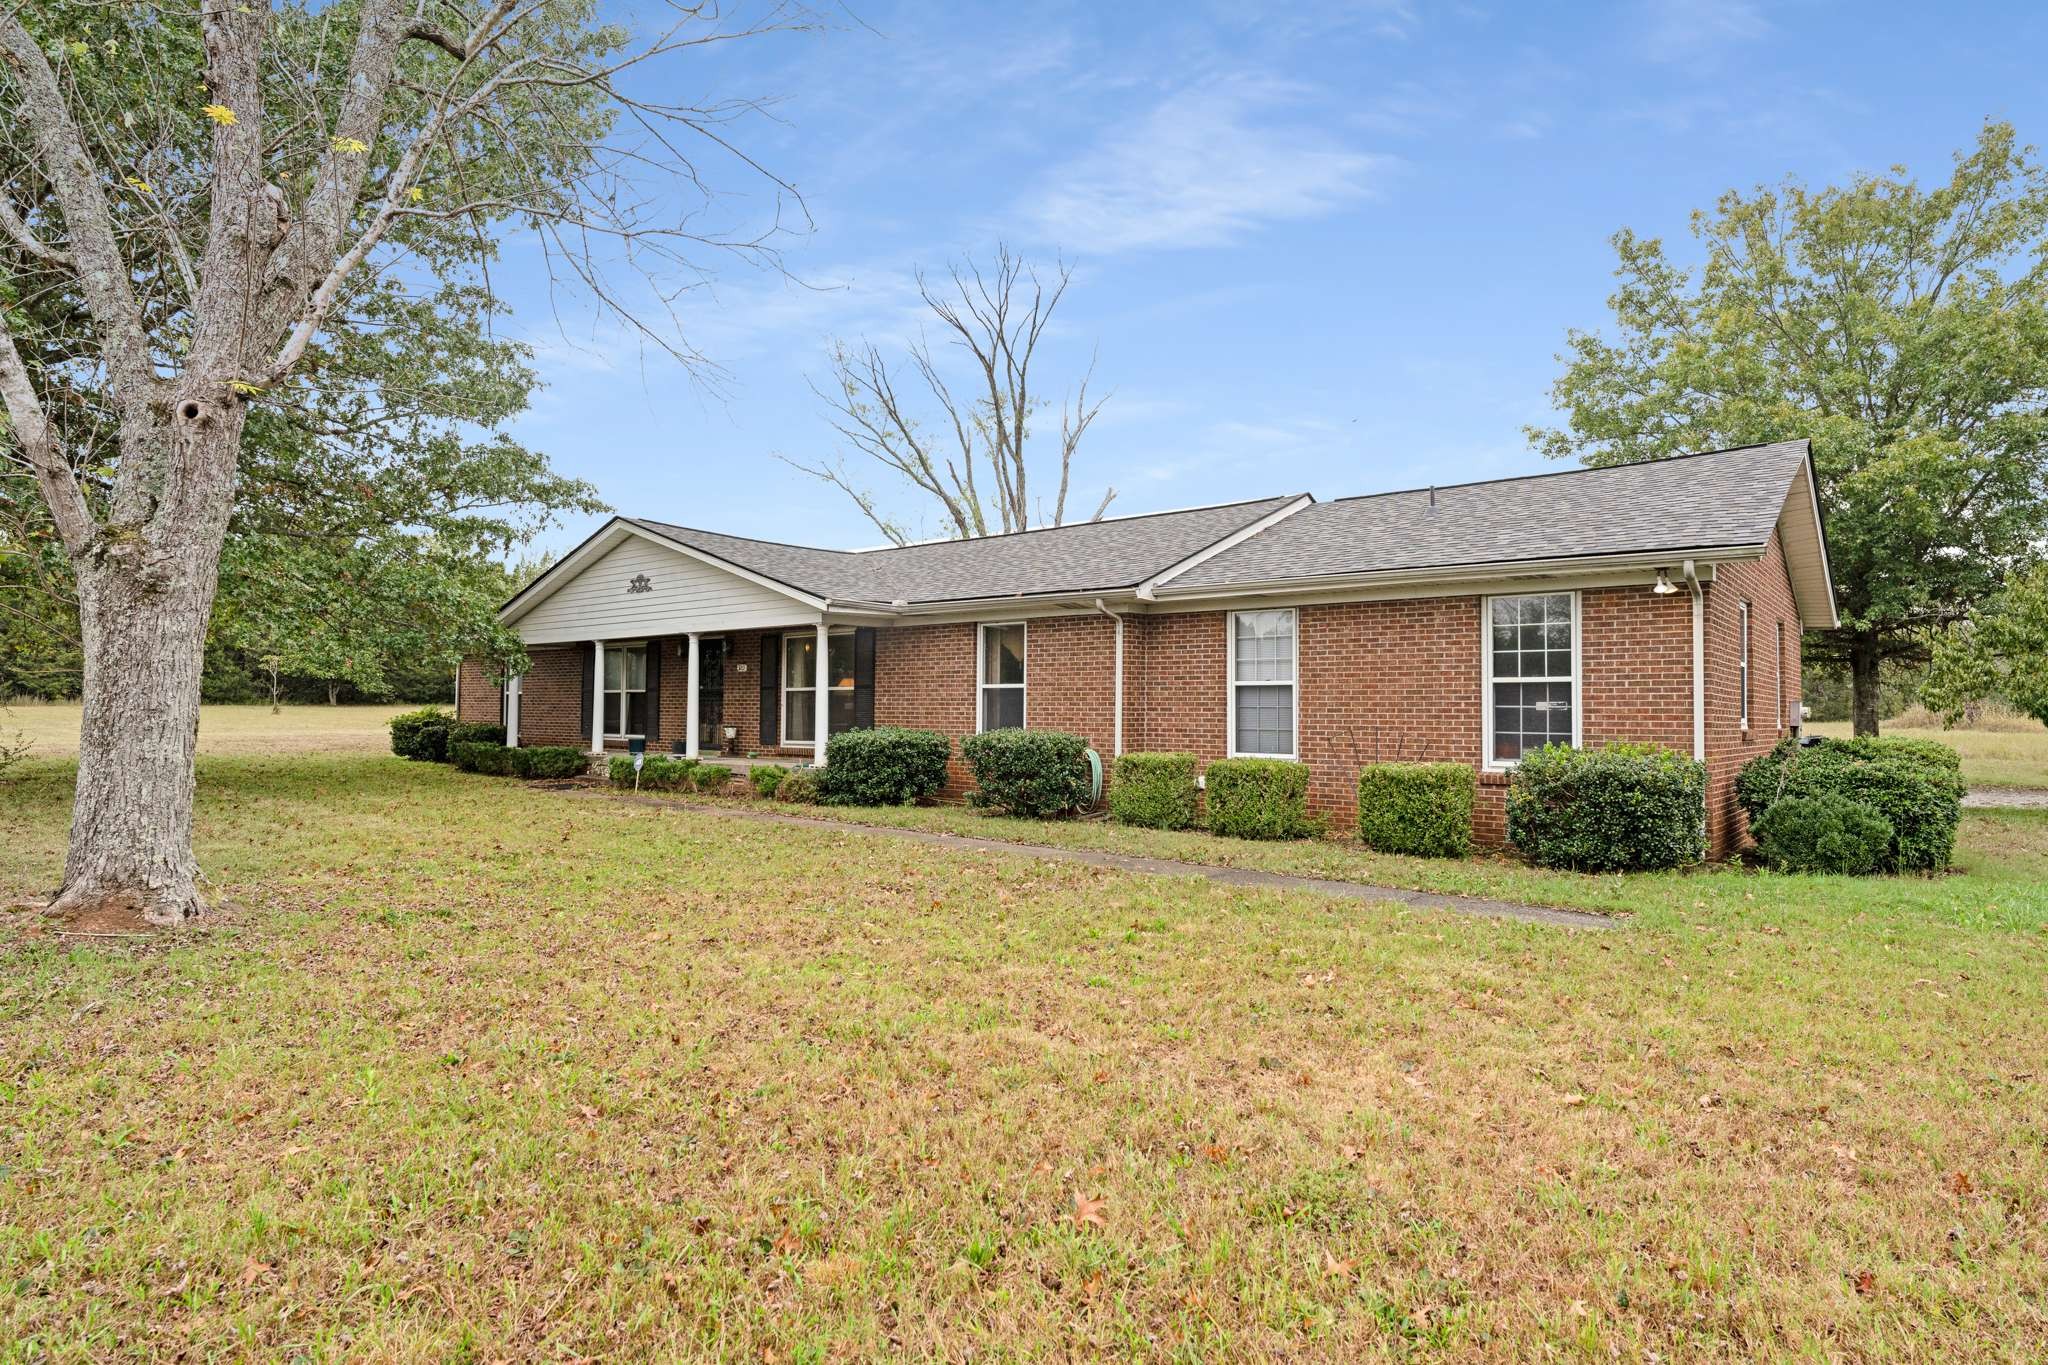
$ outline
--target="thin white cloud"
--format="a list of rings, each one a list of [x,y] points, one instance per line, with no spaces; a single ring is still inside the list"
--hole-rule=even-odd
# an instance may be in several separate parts
[[[1767,35],[1773,27],[1753,0],[1649,0],[1643,15],[1642,50],[1650,59],[1661,62],[1697,62],[1728,46],[1754,41]]]
[[[1172,94],[1129,128],[1048,173],[1020,209],[1042,237],[1065,251],[1093,254],[1142,249],[1214,246],[1234,242],[1265,223],[1320,217],[1374,193],[1397,160],[1345,146],[1294,109],[1304,94],[1297,87],[1241,79],[1209,83]]]

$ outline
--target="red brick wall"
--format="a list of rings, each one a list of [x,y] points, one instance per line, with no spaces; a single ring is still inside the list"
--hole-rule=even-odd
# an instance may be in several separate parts
[[[470,723],[498,723],[501,717],[500,687],[486,678],[481,660],[464,659],[458,668],[456,713],[458,720]]]
[[[1721,566],[1706,591],[1705,617],[1707,734],[1709,765],[1708,811],[1710,834],[1717,851],[1732,851],[1747,843],[1747,820],[1733,801],[1733,784],[1741,765],[1789,735],[1785,713],[1799,704],[1801,678],[1799,644],[1802,629],[1778,538],[1774,535],[1765,557],[1758,562]],[[1751,606],[1751,711],[1748,731],[1742,729],[1740,697],[1740,604],[1746,600]],[[1782,623],[1785,634],[1783,669],[1784,705],[1777,703],[1780,663],[1775,628]]]

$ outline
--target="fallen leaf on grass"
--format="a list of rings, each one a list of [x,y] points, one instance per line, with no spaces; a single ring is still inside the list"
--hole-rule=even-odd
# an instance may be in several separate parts
[[[1966,1171],[1956,1171],[1951,1173],[1947,1183],[1951,1192],[1957,1195],[1967,1195],[1973,1192],[1975,1187],[1972,1178]]]
[[[1856,1273],[1854,1277],[1854,1284],[1856,1292],[1862,1296],[1871,1296],[1876,1292],[1877,1284],[1873,1271],[1863,1270]]]
[[[1587,1104],[1587,1097],[1582,1093],[1575,1092],[1565,1095],[1561,1102],[1568,1107],[1578,1107]]]
[[[247,1288],[271,1276],[273,1267],[252,1257],[246,1260],[238,1278],[242,1287]]]
[[[1106,1205],[1106,1198],[1086,1198],[1077,1191],[1073,1197],[1075,1206],[1069,1217],[1077,1227],[1088,1224],[1106,1228],[1106,1221],[1101,1212]]]
[[[1225,1146],[1217,1144],[1208,1144],[1202,1149],[1202,1153],[1207,1160],[1214,1164],[1226,1164],[1229,1159],[1229,1149]]]
[[[1349,1258],[1340,1260],[1325,1248],[1323,1253],[1324,1277],[1349,1280],[1352,1276],[1355,1268],[1355,1259]]]

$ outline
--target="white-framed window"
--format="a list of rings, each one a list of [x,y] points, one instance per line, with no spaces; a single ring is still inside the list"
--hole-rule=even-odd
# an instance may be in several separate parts
[[[604,655],[604,730],[606,738],[628,738],[645,736],[649,698],[646,687],[646,669],[647,655],[645,645],[607,646]]]
[[[1790,724],[1785,702],[1785,628],[1783,620],[1775,622],[1776,665],[1775,682],[1775,705],[1778,727],[1783,728]]]
[[[783,744],[807,744],[815,742],[815,695],[818,682],[815,630],[790,633],[784,637],[782,670]],[[825,681],[828,691],[828,734],[853,728],[854,640],[852,629],[833,630],[828,638]]]
[[[1026,725],[1027,625],[1020,623],[982,624],[979,629],[978,696],[977,730],[982,731],[1006,728],[1022,728]]]
[[[1489,597],[1485,601],[1486,624],[1482,642],[1484,681],[1483,723],[1485,764],[1497,768],[1515,765],[1524,753],[1554,742],[1576,746],[1581,742],[1577,701],[1579,646],[1577,593],[1563,592]]]
[[[1751,645],[1751,604],[1746,600],[1739,602],[1739,712],[1741,729],[1745,731],[1750,729],[1752,660]]]
[[[1228,623],[1228,724],[1230,756],[1295,759],[1298,754],[1297,660],[1297,613],[1292,608],[1231,612]]]

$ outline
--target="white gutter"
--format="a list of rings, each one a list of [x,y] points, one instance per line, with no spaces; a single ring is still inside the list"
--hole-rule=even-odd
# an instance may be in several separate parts
[[[1693,758],[1703,763],[1706,758],[1704,658],[1704,621],[1703,588],[1697,575],[1695,561],[1689,558],[1683,562],[1682,573],[1690,588],[1692,603]]]
[[[1123,616],[1110,610],[1099,596],[1094,602],[1095,608],[1114,622],[1113,721],[1113,757],[1120,757],[1124,750],[1123,728],[1124,696],[1125,621]]]

